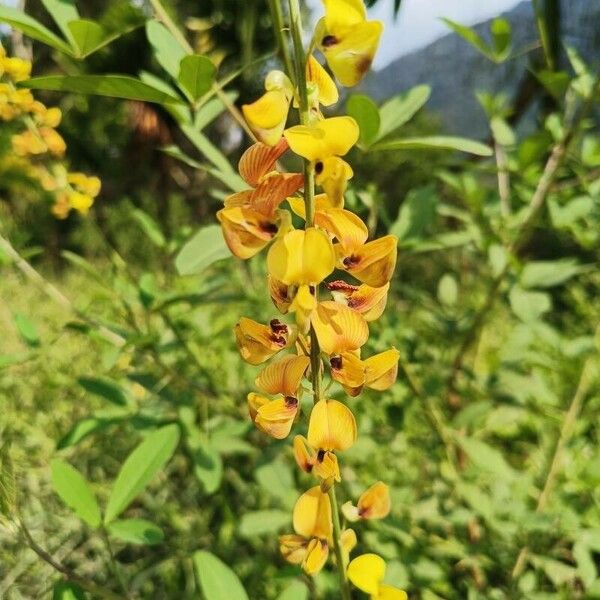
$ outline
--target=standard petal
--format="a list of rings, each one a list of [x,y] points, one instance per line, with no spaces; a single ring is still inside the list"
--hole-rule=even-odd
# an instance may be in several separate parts
[[[255,424],[263,431],[275,439],[285,439],[289,434],[297,413],[298,405],[297,399],[293,397],[284,398],[273,400],[259,407],[256,413]]]
[[[253,103],[242,106],[242,112],[248,124],[259,140],[265,144],[271,146],[276,146],[280,141],[286,122],[290,103],[290,99],[284,91],[280,90],[268,91],[260,98]]]
[[[368,358],[364,361],[366,368],[366,384],[369,388],[380,391],[390,388],[396,381],[398,370],[398,364],[400,353],[394,347],[388,350]]]
[[[288,326],[276,320],[271,321],[274,326],[261,324],[251,319],[242,317],[234,329],[237,345],[243,360],[253,365],[257,365],[265,361],[284,348],[287,347],[292,340]]]
[[[316,332],[321,350],[330,356],[357,350],[367,341],[369,333],[367,323],[361,314],[332,300],[319,303],[311,321]]]
[[[373,596],[377,597],[379,586],[385,575],[386,566],[384,560],[376,554],[368,553],[359,556],[352,560],[349,565],[347,571],[347,575],[352,584],[364,592]]]
[[[397,238],[391,234],[370,242],[348,253],[340,244],[335,247],[338,255],[338,266],[354,276],[362,282],[372,287],[381,287],[390,281],[395,268],[397,257]]]
[[[353,118],[345,116],[324,119],[311,126],[299,125],[285,130],[284,134],[293,152],[311,161],[323,160],[331,156],[344,156],[358,140],[359,130],[357,123]]]
[[[313,448],[326,451],[345,450],[353,445],[357,436],[356,422],[353,414],[347,406],[338,401],[322,399],[315,404],[311,412],[307,437],[309,443]]]
[[[294,507],[293,514],[293,525],[296,533],[307,538],[317,537],[323,539],[329,539],[332,532],[332,526],[331,505],[328,495],[323,493],[318,485],[311,488],[299,497]]]
[[[310,363],[310,358],[306,356],[297,356],[289,355],[267,366],[260,372],[255,381],[255,385],[262,391],[268,394],[281,394],[285,396],[292,396],[296,397],[303,376]]]
[[[252,187],[257,187],[263,177],[274,169],[276,161],[282,156],[289,147],[285,138],[281,138],[275,146],[269,146],[260,142],[255,143],[251,146],[243,153],[238,165],[239,172],[243,179]]]
[[[389,289],[389,283],[381,287],[375,288],[362,283],[360,286],[355,286],[339,280],[328,283],[327,286],[336,302],[344,304],[362,314],[367,322],[378,319],[384,311],[387,301],[387,297]]]
[[[364,492],[359,498],[357,507],[359,516],[364,519],[381,519],[386,517],[389,513],[391,509],[391,504],[389,492],[389,487],[384,483],[379,481]]]
[[[277,223],[250,209],[237,207],[223,209],[217,212],[217,218],[220,222],[225,240],[232,253],[239,258],[244,259],[250,258],[256,254],[270,242],[277,232]]]
[[[343,26],[354,25],[365,21],[366,17],[366,9],[363,0],[323,0],[325,11],[325,20],[328,27],[334,30],[338,27]]]
[[[368,231],[367,227],[359,217],[350,211],[339,208],[332,208],[326,210],[317,212],[315,216],[315,223],[336,238],[343,248],[348,253],[361,246],[366,242],[368,235]]]
[[[264,177],[257,187],[250,193],[250,204],[251,208],[264,215],[271,217],[280,204],[290,195],[294,193],[304,185],[304,175],[300,173],[281,173],[274,172]]]

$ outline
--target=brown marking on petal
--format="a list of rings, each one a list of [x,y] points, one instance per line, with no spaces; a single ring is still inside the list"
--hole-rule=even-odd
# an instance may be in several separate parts
[[[338,291],[351,294],[359,289],[359,286],[353,285],[342,280],[336,280],[326,284],[328,289],[331,291]]]
[[[339,43],[338,39],[333,35],[327,35],[322,38],[321,43],[322,47],[328,48],[333,46],[338,43]]]
[[[343,263],[344,267],[349,268],[351,268],[355,266],[360,263],[360,258],[353,255],[352,255],[343,259]]]
[[[288,326],[277,319],[272,319],[269,324],[271,329],[274,333],[288,334]]]
[[[343,361],[341,356],[332,356],[330,360],[330,365],[332,369],[339,370],[342,368]]]
[[[286,341],[285,337],[274,334],[270,336],[270,340],[276,344],[282,347],[286,346]]]
[[[313,285],[309,285],[309,291],[311,295],[315,295],[316,291],[316,287]]]
[[[321,161],[317,161],[315,164],[315,172],[318,176],[319,175],[323,172],[324,166],[323,162]]]
[[[298,406],[298,399],[292,396],[286,396],[285,399],[285,404],[288,409],[295,408]]]
[[[320,449],[318,452],[317,456],[317,460],[320,464],[321,463],[324,461],[325,455],[326,454],[325,450]]]
[[[356,67],[358,72],[362,75],[364,75],[370,68],[372,63],[372,59],[368,57],[364,56],[359,62],[358,60]]]
[[[266,223],[261,223],[260,228],[264,232],[269,234],[274,235],[277,233],[278,229],[277,225],[275,223],[269,222],[264,222]]]

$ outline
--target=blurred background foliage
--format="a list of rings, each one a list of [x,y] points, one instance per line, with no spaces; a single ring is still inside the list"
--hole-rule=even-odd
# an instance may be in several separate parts
[[[208,550],[234,569],[251,599],[336,598],[336,578],[327,572],[310,581],[280,559],[276,535],[289,529],[291,507],[310,480],[296,470],[288,444],[268,441],[247,421],[244,400],[257,370],[239,360],[231,329],[241,314],[258,319],[275,312],[263,288],[264,262],[205,259],[199,251],[191,268],[174,260],[200,225],[212,224],[226,189],[166,106],[111,98],[37,91],[35,96],[61,107],[69,168],[99,175],[103,191],[89,216],[55,220],[44,197],[11,167],[9,131],[0,124],[0,234],[12,244],[0,246],[0,513],[0,597],[12,599],[84,597],[77,585],[65,589],[62,575],[35,556],[14,514],[21,515],[35,541],[70,571],[120,595],[119,578],[132,598],[213,598],[202,585],[197,551]],[[596,69],[565,53],[560,26],[561,2],[536,2],[539,37],[517,96],[479,94],[490,123],[487,142],[496,149],[493,159],[427,149],[386,151],[355,149],[349,159],[356,173],[346,200],[376,232],[394,232],[400,239],[399,265],[384,317],[372,327],[368,351],[396,346],[402,354],[399,381],[388,393],[348,400],[359,417],[359,443],[344,457],[343,488],[352,499],[383,474],[392,488],[393,510],[389,520],[364,525],[362,551],[374,551],[387,558],[389,583],[404,587],[412,599],[551,599],[600,598],[600,480],[598,359],[600,188]],[[194,49],[219,65],[219,79],[237,75],[227,88],[238,106],[259,94],[264,73],[278,63],[268,3],[257,1],[166,2]],[[104,508],[122,464],[144,437],[177,422],[182,437],[172,458],[126,511],[127,519],[144,519],[160,529],[132,539],[104,531],[75,516],[57,496],[49,463],[59,457],[82,472]],[[34,58],[34,75],[150,72],[166,79],[142,25],[81,62],[8,31],[1,42],[13,53]],[[80,13],[111,28],[141,24],[154,13],[150,2],[79,2]],[[235,165],[248,140],[223,105],[202,133]],[[444,133],[438,116],[421,107],[401,129],[404,138]],[[532,220],[529,211],[557,151],[563,151]],[[40,2],[30,1],[26,11],[55,32],[56,28]],[[534,106],[533,126],[520,130],[521,102],[528,94],[527,107]],[[190,157],[158,151],[173,146]],[[390,2],[390,16],[402,5]],[[344,394],[332,384],[332,397]]]

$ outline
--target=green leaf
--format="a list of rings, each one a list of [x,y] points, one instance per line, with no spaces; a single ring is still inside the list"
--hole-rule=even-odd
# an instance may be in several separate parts
[[[60,459],[55,459],[51,461],[51,479],[54,490],[58,495],[75,513],[80,518],[93,528],[97,528],[101,522],[101,516],[99,507],[96,498],[87,481],[80,472],[68,463]]]
[[[504,478],[510,478],[513,474],[513,470],[506,462],[501,452],[482,441],[477,439],[463,436],[457,436],[457,441],[473,464],[479,469]]]
[[[180,431],[178,425],[172,424],[161,428],[148,435],[134,451],[130,454],[121,468],[112,489],[109,499],[104,520],[108,524],[121,514],[129,505],[145,488],[153,478],[169,460],[173,454],[179,441]]]
[[[4,517],[11,521],[17,508],[18,495],[14,467],[10,452],[11,448],[11,440],[5,439],[0,447],[0,517]]]
[[[501,62],[510,56],[512,35],[512,28],[510,22],[503,18],[499,17],[494,19],[490,25],[490,32],[492,37],[495,59],[496,62]]]
[[[242,537],[249,538],[264,535],[271,535],[275,534],[284,527],[289,526],[290,522],[290,516],[287,511],[277,510],[261,510],[244,514],[240,522],[239,528],[239,532]]]
[[[139,545],[153,545],[160,544],[164,539],[164,534],[161,528],[154,524],[144,519],[126,519],[114,521],[108,525],[107,529],[109,534],[113,537],[123,542]]]
[[[193,275],[201,273],[216,261],[231,257],[231,253],[224,240],[221,228],[217,225],[209,225],[200,229],[181,249],[175,260],[175,266],[179,275]]]
[[[75,445],[92,434],[98,432],[102,431],[125,417],[104,418],[92,417],[87,417],[76,422],[71,428],[57,443],[57,450],[61,450],[68,447]]]
[[[480,156],[491,156],[493,153],[490,147],[478,141],[454,136],[425,136],[421,137],[402,138],[378,143],[372,146],[372,150],[410,150],[414,149],[431,150],[453,150],[460,151]]]
[[[41,0],[44,6],[60,29],[65,37],[71,41],[73,41],[68,23],[80,19],[80,15],[73,0]]]
[[[505,119],[498,116],[493,116],[490,122],[490,126],[494,138],[497,143],[503,146],[511,146],[515,144],[516,140],[515,133]]]
[[[568,204],[560,205],[556,200],[551,199],[548,204],[549,212],[553,225],[558,228],[562,228],[571,226],[579,220],[583,219],[591,213],[595,207],[595,203],[592,197],[588,196],[579,196],[568,200]]]
[[[495,60],[494,52],[491,49],[473,28],[462,25],[446,18],[440,19],[456,33],[490,60]]]
[[[172,77],[177,80],[179,75],[181,61],[188,53],[166,27],[156,20],[149,20],[146,24],[146,34],[156,59],[163,69]]]
[[[506,266],[508,259],[506,250],[501,244],[491,244],[488,250],[488,261],[491,267],[493,277],[498,277],[502,273]]]
[[[162,248],[166,246],[167,242],[157,222],[146,212],[140,209],[134,208],[130,213],[132,217],[138,224],[142,230],[146,235],[157,247]]]
[[[76,50],[77,58],[84,58],[105,46],[118,37],[121,33],[109,33],[100,25],[94,21],[83,19],[79,19],[69,23],[68,25]]]
[[[401,243],[408,240],[421,238],[427,227],[434,221],[438,199],[434,186],[426,186],[411,190],[406,197],[400,208],[397,219],[390,229],[390,233],[396,235],[399,239]]]
[[[531,563],[537,568],[543,571],[550,581],[558,588],[574,580],[577,575],[577,571],[575,568],[560,561],[546,557],[538,556],[532,556],[530,559]]]
[[[57,581],[53,587],[53,591],[52,600],[85,600],[86,598],[84,591],[75,583],[64,581]]]
[[[14,322],[21,337],[26,344],[31,347],[35,347],[40,345],[40,338],[37,329],[32,321],[25,315],[21,313],[14,313]]]
[[[298,580],[294,580],[286,587],[278,597],[277,600],[308,600],[309,596],[309,591],[304,582]]]
[[[374,101],[366,95],[358,94],[353,94],[348,100],[346,104],[346,110],[349,116],[353,117],[359,126],[360,132],[360,141],[366,148],[376,139],[380,126],[380,117],[378,108]]]
[[[437,295],[440,302],[447,306],[453,306],[456,304],[458,297],[458,285],[453,275],[447,273],[443,275],[438,284]]]
[[[67,54],[72,55],[73,53],[69,45],[63,40],[57,36],[43,25],[22,11],[4,6],[0,6],[0,23],[5,23],[17,30],[36,40],[40,41],[55,49]]]
[[[127,396],[119,384],[107,378],[93,377],[81,377],[76,380],[88,392],[103,398],[119,406],[125,406],[128,402]]]
[[[537,320],[545,313],[551,310],[552,306],[551,298],[547,293],[541,292],[533,292],[524,290],[516,285],[510,290],[509,299],[511,308],[515,315],[525,322],[529,322]]]
[[[238,577],[227,565],[214,555],[206,551],[198,551],[193,554],[193,559],[196,575],[200,585],[205,600],[248,600],[248,597]]]
[[[546,288],[560,285],[584,271],[585,267],[579,265],[576,259],[565,258],[553,261],[534,261],[526,264],[520,276],[520,284],[525,288]]]
[[[226,108],[221,98],[213,98],[202,105],[196,112],[194,122],[195,128],[200,131],[203,129],[222,113]],[[236,92],[226,92],[225,95],[229,103],[234,103],[238,95]]]
[[[399,128],[411,119],[419,109],[423,107],[430,97],[431,89],[429,85],[419,85],[402,94],[395,96],[384,103],[379,109],[380,118],[381,122],[377,139],[381,139]]]
[[[188,92],[192,100],[196,101],[209,91],[213,85],[216,69],[213,63],[208,57],[194,54],[186,56],[181,60],[179,73],[177,78],[184,90]]]
[[[285,507],[293,506],[295,500],[294,483],[293,475],[289,465],[284,460],[276,459],[261,465],[255,469],[255,478],[263,490],[273,497],[278,499]]]
[[[194,463],[194,473],[203,486],[206,494],[212,494],[218,490],[222,481],[223,469],[222,459],[218,453],[209,443],[206,442],[194,447],[192,452]]]
[[[37,89],[68,92],[111,97],[132,100],[146,101],[160,104],[169,103],[181,103],[180,99],[155,88],[135,78],[124,75],[77,75],[73,76],[49,76],[37,77],[18,83],[22,87]]]

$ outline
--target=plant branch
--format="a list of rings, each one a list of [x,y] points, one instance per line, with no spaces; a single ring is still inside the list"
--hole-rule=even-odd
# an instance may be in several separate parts
[[[341,530],[339,512],[335,489],[335,483],[329,489],[328,493],[332,510],[333,536],[334,548],[340,581],[340,589],[342,600],[351,600],[350,590],[346,573],[347,567],[341,543]]]
[[[596,355],[587,359],[582,369],[577,387],[563,421],[553,455],[551,459],[543,488],[538,498],[536,509],[537,514],[543,512],[547,506],[548,500],[555,486],[562,463],[564,454],[571,437],[583,404],[597,376]],[[514,581],[520,576],[526,566],[529,550],[526,545],[520,551],[510,576]],[[600,334],[600,327],[597,328],[595,337],[597,341]]]
[[[269,5],[272,17],[275,34],[278,44],[278,49],[288,75],[293,75],[294,71],[292,60],[288,43],[284,33],[290,29],[285,26],[282,8],[279,0],[269,0]]]

